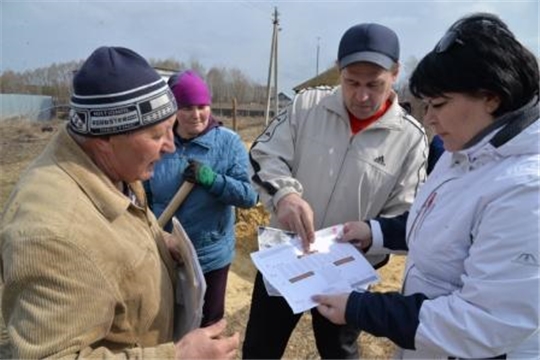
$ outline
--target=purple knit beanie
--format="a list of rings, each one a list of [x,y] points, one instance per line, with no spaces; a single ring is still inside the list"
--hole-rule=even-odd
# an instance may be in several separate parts
[[[203,79],[198,76],[193,70],[187,70],[176,77],[169,82],[173,93],[176,99],[179,108],[192,106],[205,105],[211,105],[211,96],[208,88]]]

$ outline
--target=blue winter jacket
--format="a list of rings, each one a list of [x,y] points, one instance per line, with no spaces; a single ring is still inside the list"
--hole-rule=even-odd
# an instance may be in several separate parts
[[[210,166],[217,175],[215,182],[208,190],[197,184],[175,214],[184,227],[196,250],[204,273],[221,268],[231,263],[235,253],[235,218],[234,207],[248,208],[254,206],[258,200],[257,195],[250,183],[248,172],[248,158],[247,151],[238,134],[226,128],[218,126],[195,138],[187,141],[175,136],[176,151],[171,154],[166,154],[155,166],[153,178],[144,183],[151,209],[158,218],[184,181],[183,173],[190,158]],[[171,231],[171,222],[164,229]]]

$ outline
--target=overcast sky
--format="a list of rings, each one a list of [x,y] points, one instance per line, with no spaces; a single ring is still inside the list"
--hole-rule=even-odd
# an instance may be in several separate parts
[[[96,48],[103,45],[129,47],[147,58],[162,59],[172,58],[186,63],[195,58],[208,69],[214,66],[240,69],[253,80],[263,84],[267,82],[272,34],[272,22],[274,7],[278,8],[280,29],[278,37],[278,83],[280,91],[291,94],[294,86],[314,76],[317,70],[317,46],[319,50],[319,73],[331,66],[335,60],[340,37],[350,26],[363,22],[377,22],[394,29],[400,38],[402,64],[412,57],[419,59],[432,48],[448,27],[461,16],[476,11],[488,11],[499,15],[522,42],[538,56],[539,50],[539,1],[458,1],[239,1],[93,1],[1,0],[1,70],[23,71],[62,62],[84,59]]]

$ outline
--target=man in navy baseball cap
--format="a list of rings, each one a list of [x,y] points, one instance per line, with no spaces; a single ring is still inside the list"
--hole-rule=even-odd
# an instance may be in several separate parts
[[[338,64],[340,69],[356,62],[370,62],[380,66],[386,70],[390,70],[398,63],[399,59],[400,50],[398,37],[394,31],[382,25],[373,23],[364,23],[349,28],[344,34],[339,44],[338,57]]]
[[[393,86],[397,79],[399,71],[399,57],[400,49],[398,37],[394,31],[384,25],[373,23],[362,23],[353,26],[346,30],[341,39],[338,49],[337,64],[340,73],[341,93],[348,112],[352,116],[351,125],[354,133],[366,128],[376,121],[390,106],[394,97]]]
[[[344,33],[338,48],[337,64],[340,76],[340,86],[333,89],[326,87],[304,89],[296,96],[292,106],[282,113],[257,140],[251,147],[250,158],[254,174],[252,178],[261,200],[272,214],[271,226],[298,233],[307,251],[315,237],[315,231],[354,219],[368,219],[374,216],[388,216],[406,211],[410,206],[418,188],[424,180],[427,155],[427,139],[421,125],[401,107],[393,87],[399,73],[399,40],[394,31],[380,24],[365,23],[353,26]],[[256,277],[242,352],[244,359],[282,358],[290,336],[302,314],[294,314],[284,299],[268,290],[260,273]],[[315,309],[311,309],[314,336],[320,359],[359,359],[358,339],[359,331],[349,326],[332,324]],[[382,267],[389,258],[383,254],[368,253],[365,258],[375,267]]]

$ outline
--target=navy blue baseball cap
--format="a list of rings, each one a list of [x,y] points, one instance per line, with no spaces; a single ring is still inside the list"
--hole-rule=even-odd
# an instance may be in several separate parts
[[[373,23],[365,23],[356,25],[348,29],[343,35],[339,45],[338,56],[338,63],[340,70],[353,63],[360,62],[369,62],[380,66],[387,70],[391,69],[393,65],[399,61],[399,54],[400,50],[398,37],[394,31],[382,25]]]

